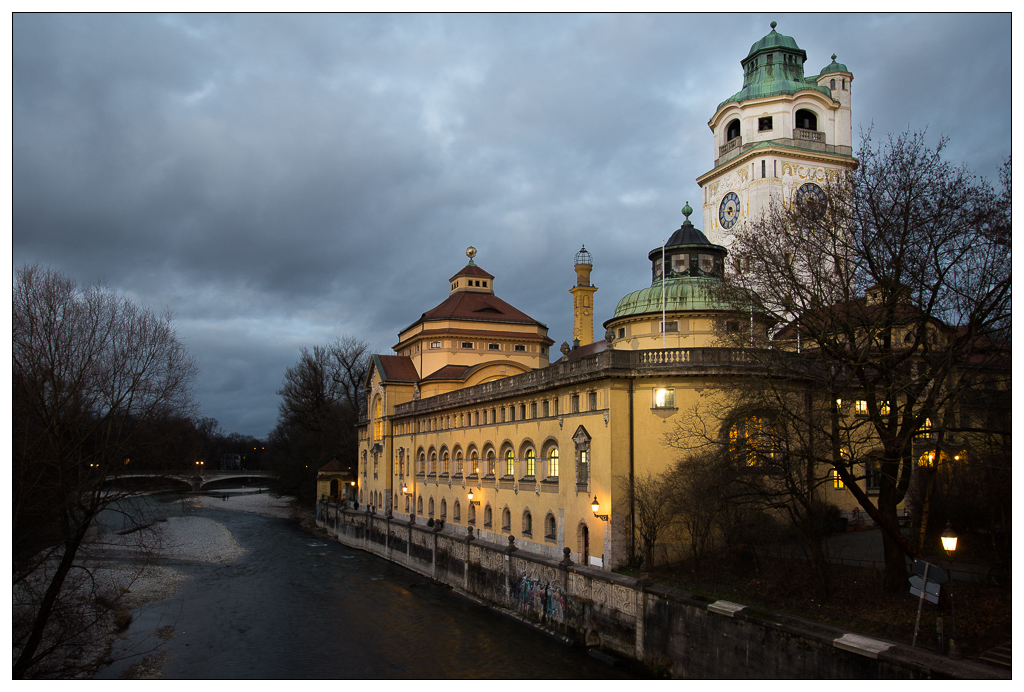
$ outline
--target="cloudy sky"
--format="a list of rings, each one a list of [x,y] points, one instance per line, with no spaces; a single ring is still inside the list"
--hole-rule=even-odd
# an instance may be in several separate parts
[[[624,294],[650,284],[646,254],[681,224],[684,202],[700,208],[696,179],[714,164],[709,120],[718,104],[742,88],[740,61],[773,21],[809,55],[805,71],[817,73],[835,54],[853,73],[854,133],[873,124],[875,135],[927,128],[930,140],[949,135],[948,157],[993,180],[1011,145],[1010,15],[659,14],[655,15],[47,15],[13,16],[13,265],[42,262],[88,284],[100,279],[152,308],[175,312],[178,331],[202,368],[196,392],[203,415],[217,418],[224,430],[264,437],[275,424],[283,371],[298,360],[300,348],[351,335],[367,341],[376,352],[390,353],[398,332],[448,295],[448,278],[466,263],[466,246],[478,247],[477,264],[494,275],[498,295],[549,327],[554,342],[571,341],[573,256],[583,243],[593,253],[597,332]]]

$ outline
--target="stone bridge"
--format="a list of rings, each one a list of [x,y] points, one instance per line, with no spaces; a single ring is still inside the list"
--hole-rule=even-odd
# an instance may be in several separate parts
[[[268,479],[274,477],[272,473],[264,471],[204,471],[200,473],[179,471],[144,471],[140,470],[127,473],[120,473],[108,479],[108,482],[132,478],[148,478],[172,480],[186,485],[194,491],[201,491],[206,487],[215,482],[234,479]]]

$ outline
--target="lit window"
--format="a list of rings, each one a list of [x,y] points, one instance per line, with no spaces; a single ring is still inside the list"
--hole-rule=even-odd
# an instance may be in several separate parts
[[[436,474],[437,468],[437,454],[432,452],[430,460],[429,473],[432,474]]]
[[[868,415],[867,400],[855,400],[855,415]]]
[[[430,343],[430,348],[433,349],[441,349],[442,347],[442,342],[440,341],[434,341]]]
[[[495,454],[493,450],[488,452],[487,457],[486,473],[490,476],[494,476],[495,472],[495,460],[496,462]]]
[[[844,488],[844,484],[839,475],[838,470],[832,468],[832,481],[834,489],[840,489]]]
[[[658,388],[654,390],[654,408],[666,408],[670,409],[675,408],[674,393],[674,389],[662,388]]]
[[[579,455],[579,466],[577,476],[577,483],[587,483],[589,480],[589,454],[588,450],[580,450]]]
[[[462,474],[464,470],[464,459],[463,455],[461,451],[459,451],[456,456],[455,469],[455,474]]]
[[[889,401],[883,401],[879,403],[879,414],[883,416],[889,415],[890,411]]]
[[[843,407],[843,401],[840,397],[835,400],[836,410],[840,413],[842,413]]]
[[[917,437],[922,438],[926,438],[930,436],[932,425],[930,418],[926,418],[925,422],[923,424]]]
[[[525,463],[526,465],[526,476],[535,476],[536,462],[536,455],[534,449],[529,449],[526,453]]]
[[[471,464],[470,473],[475,475],[479,475],[479,459],[478,455],[475,450],[472,454],[470,464]]]
[[[559,474],[559,454],[557,448],[551,448],[548,453],[548,478],[557,478]]]
[[[922,467],[929,468],[934,468],[935,464],[935,451],[929,451],[924,453],[919,457],[918,461],[918,465]]]
[[[505,476],[514,476],[514,454],[512,450],[508,449],[505,453]]]

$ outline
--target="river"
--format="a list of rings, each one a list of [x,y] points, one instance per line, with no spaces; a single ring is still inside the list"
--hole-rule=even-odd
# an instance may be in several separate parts
[[[247,553],[235,560],[219,563],[161,560],[190,576],[172,597],[152,602],[134,612],[135,620],[113,649],[116,662],[98,671],[96,679],[116,679],[132,675],[131,668],[144,660],[165,679],[596,679],[636,677],[636,670],[598,660],[579,647],[571,647],[463,597],[407,569],[308,532],[293,520],[205,507],[195,513],[225,526]],[[177,505],[167,505],[154,511],[172,512]]]

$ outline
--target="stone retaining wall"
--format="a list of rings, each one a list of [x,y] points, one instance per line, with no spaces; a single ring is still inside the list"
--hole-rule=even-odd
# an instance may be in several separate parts
[[[639,662],[658,673],[681,679],[795,679],[1008,678],[1002,671],[963,661],[955,661],[923,650],[850,633],[794,617],[760,611],[725,601],[714,601],[628,577],[517,550],[512,538],[506,546],[480,540],[458,526],[442,530],[343,508],[323,500],[317,506],[317,524],[346,546],[365,550],[512,613],[540,628]]]

